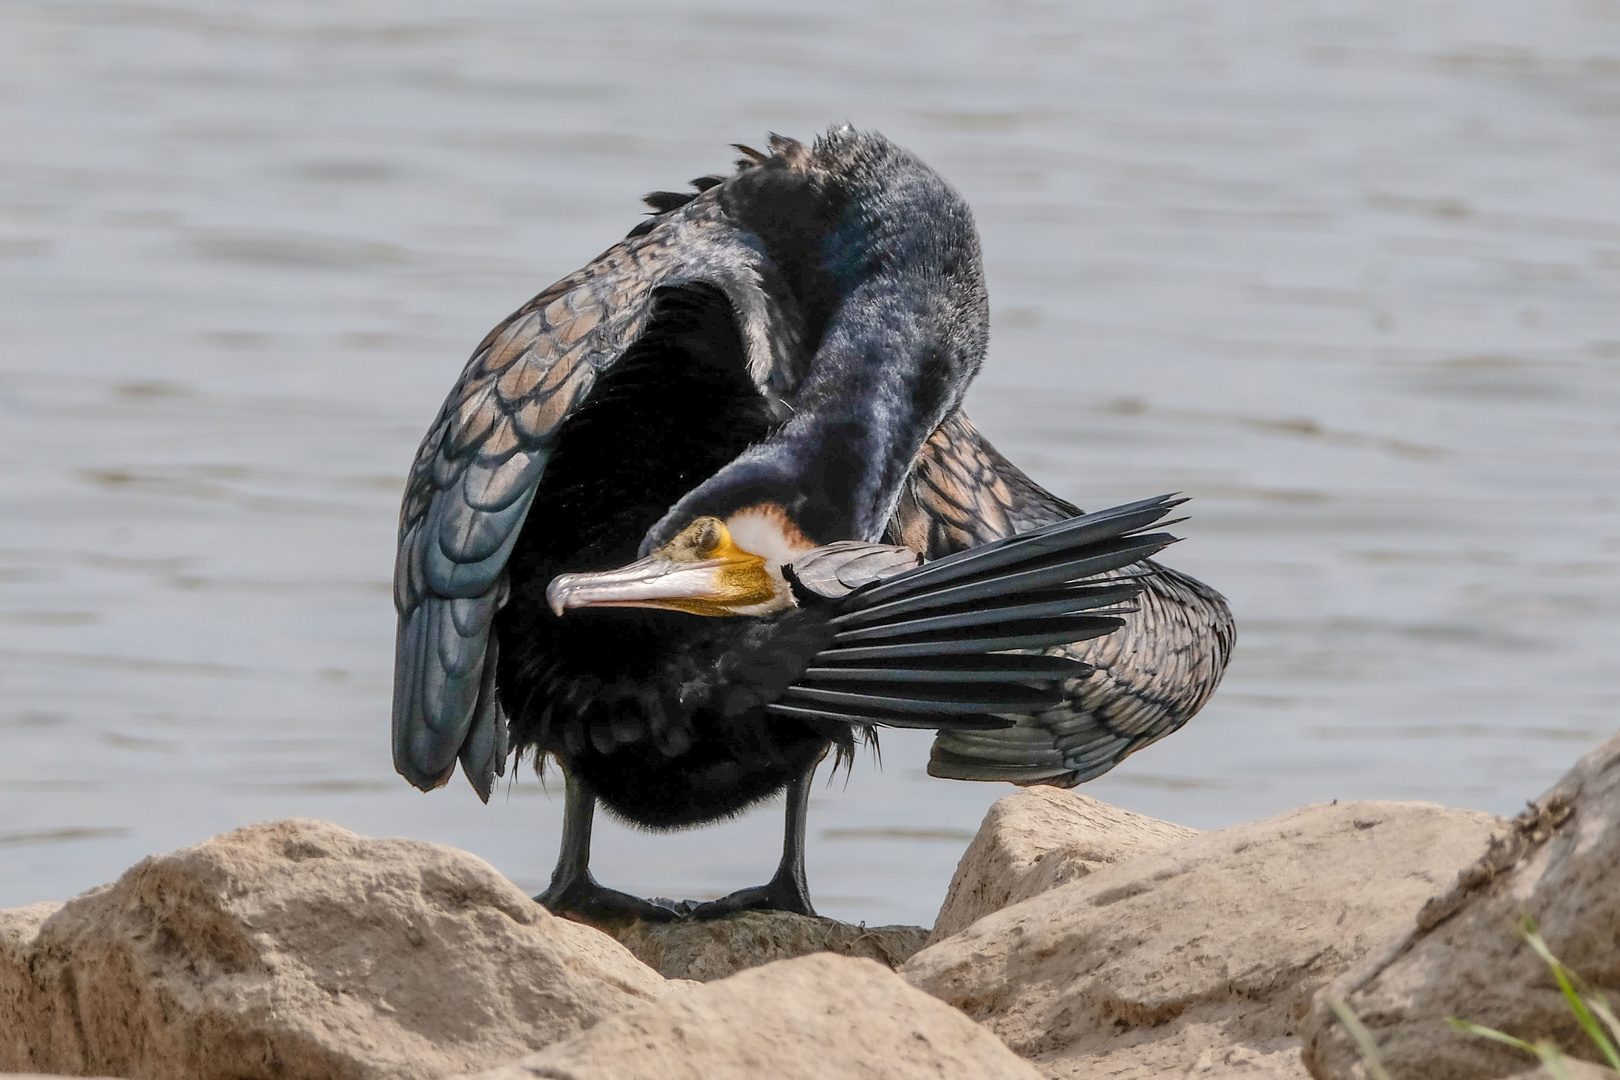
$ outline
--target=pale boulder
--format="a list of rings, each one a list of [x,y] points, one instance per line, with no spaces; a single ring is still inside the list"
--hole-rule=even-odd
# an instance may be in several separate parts
[[[1544,964],[1518,935],[1521,912],[1533,917],[1552,952],[1620,1007],[1620,735],[1588,754],[1457,877],[1452,889],[1423,910],[1393,946],[1345,975],[1332,989],[1359,1015],[1374,1037],[1386,1067],[1397,1080],[1487,1080],[1524,1070],[1524,1054],[1500,1044],[1448,1030],[1445,1018],[1456,1016],[1530,1040],[1549,1039],[1569,1054],[1595,1058],[1596,1051],[1575,1020]],[[1323,1000],[1306,1023],[1306,1059],[1314,1076],[1335,1080],[1365,1076],[1365,1068]]]
[[[31,1055],[32,1027],[31,1019],[37,1012],[29,966],[31,946],[45,920],[63,906],[60,902],[44,902],[13,909],[0,909],[0,1070],[33,1067],[36,1063]]]
[[[658,1001],[610,1016],[578,1036],[479,1076],[475,1080],[880,1080],[1038,1080],[1039,1074],[990,1034],[955,1010],[914,989],[876,961],[822,954],[771,963],[721,980],[680,990]]]
[[[960,931],[984,916],[1090,874],[1100,868],[1149,852],[1198,834],[1198,830],[1124,810],[1079,792],[1035,785],[998,800],[987,813],[975,837],[960,860],[928,941],[930,945]]]
[[[1426,901],[1482,850],[1501,821],[1491,815],[1418,803],[1365,802],[1304,807],[1272,819],[1199,835],[1110,866],[997,912],[914,956],[900,971],[907,980],[983,1023],[1048,1076],[1124,1080],[1154,1077],[1303,1077],[1297,1032],[1315,991],[1358,959],[1400,933]]]
[[[372,840],[316,821],[287,821],[236,830],[179,852],[145,859],[114,883],[57,906],[39,905],[0,916],[0,1049],[0,1068],[195,1080],[423,1078],[484,1068],[575,1034],[611,1013],[662,996],[666,982],[605,934],[549,915],[481,859],[449,847],[405,840]]]

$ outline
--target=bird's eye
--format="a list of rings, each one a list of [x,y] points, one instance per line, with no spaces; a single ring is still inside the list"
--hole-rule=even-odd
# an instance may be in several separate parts
[[[718,519],[711,517],[703,517],[694,522],[694,546],[702,557],[711,556],[721,544],[724,533],[724,527]]]
[[[678,534],[668,546],[669,555],[678,560],[702,560],[710,557],[725,544],[729,537],[724,524],[716,517],[704,516],[696,519]]]

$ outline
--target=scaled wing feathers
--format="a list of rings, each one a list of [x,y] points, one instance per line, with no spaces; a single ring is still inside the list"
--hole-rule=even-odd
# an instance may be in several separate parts
[[[1176,730],[1199,710],[1218,685],[1235,641],[1234,622],[1225,600],[1216,591],[1148,558],[1107,575],[1125,577],[1142,590],[1114,633],[1046,649],[1048,655],[1080,661],[1096,672],[1067,682],[1063,702],[1040,713],[1018,716],[1012,726],[999,730],[943,730],[935,741],[928,772],[939,777],[1072,786],[1106,772],[1131,753]],[[1042,489],[1009,462],[959,412],[946,419],[920,452],[887,535],[934,559],[1078,515],[1079,509]]]
[[[646,326],[657,289],[702,281],[723,291],[737,316],[754,378],[769,398],[783,393],[793,380],[794,316],[773,301],[759,247],[725,221],[713,194],[705,191],[534,298],[494,330],[477,348],[417,452],[402,505],[394,583],[398,624],[393,715],[393,753],[397,770],[423,790],[446,782],[459,755],[479,795],[487,798],[495,775],[504,773],[506,723],[495,696],[492,620],[505,598],[505,569],[562,424],[589,393],[596,379],[627,350]]]

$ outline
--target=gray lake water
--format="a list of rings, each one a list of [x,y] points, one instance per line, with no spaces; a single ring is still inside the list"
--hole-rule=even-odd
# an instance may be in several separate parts
[[[728,143],[852,122],[885,131],[950,177],[977,210],[994,309],[992,353],[969,410],[999,447],[1054,490],[1088,508],[1176,489],[1195,497],[1171,561],[1228,593],[1241,639],[1222,692],[1188,727],[1083,790],[1145,813],[1212,828],[1331,798],[1422,799],[1512,813],[1620,722],[1620,1],[1449,0],[824,4],[248,3],[4,0],[0,21],[0,906],[63,897],[114,877],[138,858],[258,820],[313,815],[365,833],[444,841],[478,852],[527,889],[542,887],[554,856],[562,802],[525,769],[485,807],[462,780],[423,796],[392,773],[387,740],[393,618],[388,589],[399,488],[416,443],[473,345],[496,320],[634,225],[640,195],[729,165]],[[811,817],[810,881],[826,914],[875,922],[930,922],[966,838],[1003,787],[928,780],[925,738],[891,734],[882,757],[818,790]],[[629,890],[700,898],[764,880],[777,856],[777,809],[674,837],[600,828],[598,876]]]

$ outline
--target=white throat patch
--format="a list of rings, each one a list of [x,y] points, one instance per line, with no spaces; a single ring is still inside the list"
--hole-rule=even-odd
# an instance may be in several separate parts
[[[817,546],[802,534],[779,507],[769,504],[741,509],[724,521],[735,545],[765,559],[767,568],[774,578],[782,580],[781,567],[791,563],[805,552]]]

